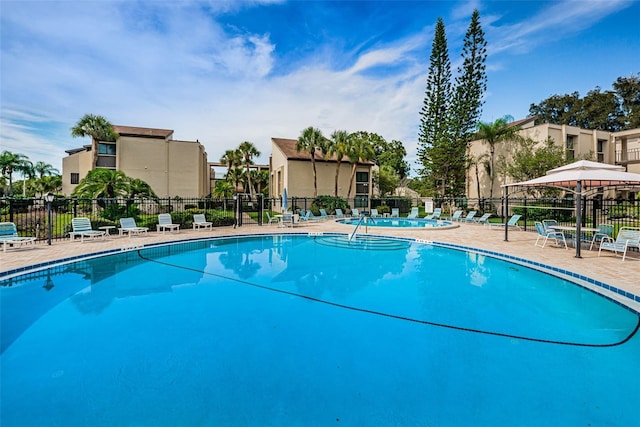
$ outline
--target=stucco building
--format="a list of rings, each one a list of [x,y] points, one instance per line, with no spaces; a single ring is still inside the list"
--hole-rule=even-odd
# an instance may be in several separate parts
[[[640,129],[635,129],[614,133],[606,131],[584,129],[572,126],[551,124],[547,123],[535,125],[535,117],[531,117],[511,123],[511,125],[520,127],[519,134],[525,138],[529,138],[542,144],[550,138],[554,141],[555,145],[562,147],[567,158],[576,160],[587,159],[604,163],[621,165],[626,167],[628,172],[640,173]],[[478,169],[480,193],[479,195],[475,167],[470,168],[467,174],[467,194],[469,198],[489,197],[491,184],[489,174],[481,164]],[[474,140],[469,147],[469,154],[477,159],[485,155],[484,159],[489,160],[489,145],[482,140]],[[515,143],[502,142],[495,145],[495,160],[497,165],[499,157],[505,158],[507,162],[512,158]],[[495,175],[493,190],[493,197],[502,197],[501,185],[513,181],[497,171]]]
[[[269,195],[272,199],[281,197],[285,187],[289,197],[304,197],[311,198],[314,194],[314,186],[312,166],[310,153],[295,150],[296,139],[272,138],[272,152],[270,158],[270,174]],[[351,195],[347,194],[351,180],[352,164],[346,159],[340,164],[338,187],[338,196],[348,200],[351,207],[362,208],[368,207],[371,195],[373,162],[359,162],[356,167],[356,173],[353,179]],[[314,158],[316,164],[317,182],[317,195],[335,195],[335,179],[337,164],[337,159],[333,156],[325,159],[317,149]]]
[[[202,144],[197,141],[182,141],[173,139],[173,130],[123,126],[115,125],[114,130],[120,135],[115,142],[99,142],[98,149],[97,167],[120,170],[129,177],[138,178],[147,182],[159,197],[202,197],[210,195],[211,169],[207,162],[207,154]],[[62,190],[64,194],[70,194],[77,185],[93,167],[93,154],[91,144],[75,149],[67,150],[68,156],[63,158],[62,177],[63,183]]]

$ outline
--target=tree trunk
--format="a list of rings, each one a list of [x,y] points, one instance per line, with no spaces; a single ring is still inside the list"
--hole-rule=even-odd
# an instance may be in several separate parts
[[[351,197],[351,192],[353,187],[353,183],[354,181],[358,163],[356,162],[353,163],[351,174],[350,177],[349,187],[347,195],[347,199]]]
[[[317,196],[317,181],[316,166],[314,156],[315,158],[315,152],[312,156],[312,166],[313,170],[314,186],[314,198],[318,197]]]
[[[491,167],[490,176],[490,199],[494,198],[493,197],[493,191],[495,175],[494,166],[494,161],[495,145],[491,143],[490,148],[490,158],[491,156],[490,163],[491,161],[490,169]]]
[[[339,172],[341,164],[341,161],[339,160],[338,159],[337,164],[335,178],[335,184],[334,197],[338,198],[338,190],[339,176]]]

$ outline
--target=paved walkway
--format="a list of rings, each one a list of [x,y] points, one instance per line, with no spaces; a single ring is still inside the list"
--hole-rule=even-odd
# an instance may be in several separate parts
[[[640,296],[640,260],[637,253],[624,261],[608,252],[599,258],[597,251],[582,250],[582,259],[575,258],[575,249],[556,248],[551,245],[541,248],[533,246],[537,236],[534,232],[509,231],[509,242],[504,242],[504,230],[496,227],[492,228],[474,224],[461,224],[459,228],[442,230],[430,229],[399,229],[371,227],[367,230],[361,228],[362,233],[408,237],[464,245],[498,252],[540,262],[547,265],[572,271],[627,291]],[[136,245],[203,237],[261,233],[296,232],[303,233],[325,231],[348,233],[353,232],[353,226],[344,225],[331,221],[313,221],[291,228],[281,228],[274,224],[261,226],[251,225],[236,228],[228,227],[215,228],[211,231],[182,230],[178,233],[166,233],[150,232],[146,237],[112,237],[103,241],[97,240],[82,243],[78,240],[55,242],[50,246],[40,243],[33,249],[9,249],[6,253],[0,252],[0,276],[4,272],[17,268],[79,255]]]

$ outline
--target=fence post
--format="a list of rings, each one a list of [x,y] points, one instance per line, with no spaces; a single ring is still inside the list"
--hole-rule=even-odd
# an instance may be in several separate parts
[[[257,194],[256,196],[258,204],[258,225],[263,225],[263,214],[264,196],[261,194]]]
[[[525,196],[523,200],[524,212],[524,230],[527,231],[527,216],[528,211],[527,204],[527,197]]]

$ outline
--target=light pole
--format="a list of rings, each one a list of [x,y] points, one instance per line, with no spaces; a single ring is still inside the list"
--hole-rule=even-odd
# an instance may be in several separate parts
[[[51,245],[52,231],[52,203],[55,197],[53,193],[50,192],[44,196],[44,198],[47,204],[48,226],[48,245]]]

